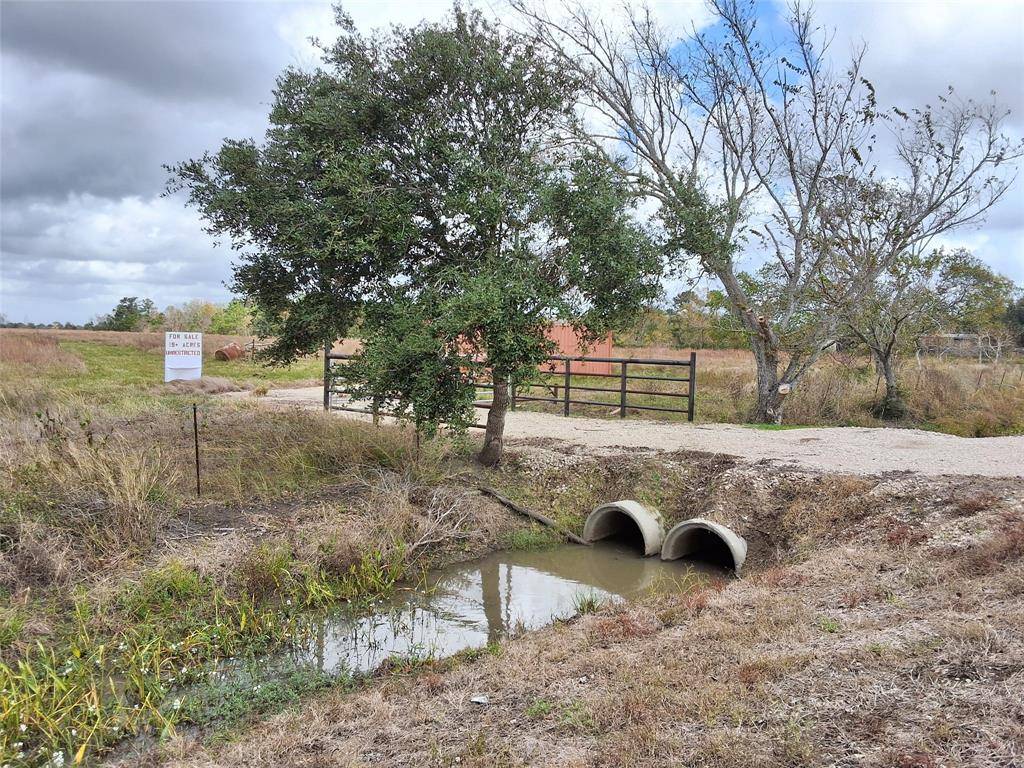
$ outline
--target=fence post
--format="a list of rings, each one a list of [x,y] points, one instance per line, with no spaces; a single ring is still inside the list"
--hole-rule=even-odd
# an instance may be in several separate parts
[[[564,404],[563,411],[565,416],[569,416],[570,410],[570,392],[571,370],[571,360],[567,357],[565,358],[564,385]]]
[[[325,342],[324,349],[324,380],[323,407],[325,411],[329,411],[331,407],[331,371],[329,354],[330,354],[332,347],[329,342]]]
[[[198,425],[197,404],[193,403],[192,407],[193,413],[194,441],[195,470],[196,480],[196,486],[197,498],[201,497],[200,470],[200,463],[199,440]]]
[[[624,360],[621,364],[620,393],[620,418],[626,418],[627,387],[627,364]]]
[[[688,422],[692,422],[694,419],[696,386],[696,352],[691,350],[689,363],[688,402],[687,416]]]

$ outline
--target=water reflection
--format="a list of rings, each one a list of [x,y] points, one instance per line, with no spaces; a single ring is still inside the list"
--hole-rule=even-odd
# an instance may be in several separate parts
[[[510,632],[535,629],[575,614],[578,598],[591,595],[603,600],[637,596],[663,579],[667,588],[686,588],[695,583],[695,577],[722,577],[720,569],[697,569],[694,564],[640,557],[633,548],[609,542],[591,547],[568,546],[536,552],[503,552],[433,573],[421,588],[401,593],[370,616],[354,616],[341,611],[324,616],[292,654],[290,661],[334,674],[371,671],[391,657],[407,658],[446,657],[465,649],[478,648],[504,639]]]

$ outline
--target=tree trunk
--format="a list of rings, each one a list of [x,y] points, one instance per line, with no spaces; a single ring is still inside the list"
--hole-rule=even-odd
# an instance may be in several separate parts
[[[777,341],[766,318],[755,314],[740,282],[733,271],[731,263],[714,271],[721,281],[728,297],[732,304],[734,313],[742,323],[749,335],[748,340],[755,359],[757,375],[757,402],[750,418],[755,423],[781,424],[784,401],[792,386],[790,382],[780,381]]]
[[[895,362],[892,354],[875,353],[876,365],[885,381],[885,393],[883,399],[875,408],[878,418],[896,420],[903,418],[906,413],[906,406],[896,373]]]
[[[506,415],[510,402],[508,378],[501,374],[495,373],[493,377],[493,396],[487,419],[483,449],[477,458],[484,466],[493,467],[499,464],[502,456],[503,448],[503,435]]]
[[[789,388],[788,384],[782,385],[786,392],[780,392],[780,384],[778,370],[778,361],[773,349],[769,349],[762,339],[756,337],[751,339],[752,350],[754,354],[757,372],[757,402],[751,418],[754,423],[764,423],[781,424],[783,412],[783,403]]]

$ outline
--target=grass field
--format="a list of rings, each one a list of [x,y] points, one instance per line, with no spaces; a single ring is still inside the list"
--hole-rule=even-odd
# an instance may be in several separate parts
[[[712,513],[749,528],[753,562],[783,567],[817,557],[825,572],[848,578],[831,546],[855,540],[874,553],[878,544],[854,524],[868,519],[907,536],[882,542],[928,583],[898,585],[900,599],[931,606],[953,593],[926,586],[966,577],[964,571],[938,570],[918,536],[937,497],[944,516],[970,526],[970,539],[957,558],[981,562],[990,578],[956,587],[1019,595],[1020,521],[1011,502],[1019,488],[895,486],[876,497],[870,483],[810,478],[796,485],[771,474],[735,480],[728,460],[697,455],[620,456],[597,460],[541,449],[511,454],[500,469],[484,471],[471,460],[471,446],[459,441],[418,442],[410,431],[299,412],[268,412],[253,397],[231,402],[212,396],[218,391],[316,382],[323,363],[314,357],[285,369],[266,369],[250,361],[222,363],[206,358],[203,383],[163,385],[160,335],[0,331],[0,766],[93,762],[121,741],[140,733],[173,746],[163,759],[187,764],[196,744],[173,739],[190,724],[206,750],[219,741],[240,739],[251,724],[328,688],[372,697],[386,681],[340,681],[300,675],[277,681],[258,697],[216,688],[211,664],[224,657],[257,659],[262,652],[287,645],[312,611],[344,602],[363,605],[431,566],[483,554],[498,547],[542,547],[553,539],[474,492],[482,480],[577,531],[592,506],[612,498],[632,497],[661,510],[669,520]],[[923,368],[916,401],[918,425],[990,433],[1020,430],[1021,389],[1011,380],[1016,369],[945,364]],[[582,698],[546,690],[526,672],[515,685],[533,697],[506,717],[560,733],[600,750],[615,746],[616,724],[602,697],[621,698],[612,685]],[[870,370],[832,360],[793,411],[795,423],[864,423],[873,380]],[[738,420],[749,401],[752,368],[740,352],[700,353],[699,420]],[[799,645],[813,627],[837,620],[840,636],[856,617],[815,608],[789,611],[800,599],[831,600],[825,585],[805,599],[792,590],[788,572],[763,586],[782,611],[762,619]],[[636,630],[662,655],[675,619],[639,630],[630,615],[599,610],[573,642],[616,643]],[[490,765],[472,741],[479,735],[450,727],[459,740],[439,745],[437,765]],[[752,745],[766,737],[772,750],[791,742],[797,755],[809,739],[775,720],[765,734],[742,734]],[[199,405],[203,496],[195,497],[191,404]],[[764,640],[761,628],[725,641],[746,665],[761,663],[745,643]],[[629,704],[653,729],[670,700],[656,697]],[[555,655],[550,674],[581,676],[574,665],[557,667],[558,635],[525,642]],[[952,635],[933,650],[899,653],[907,668],[952,649]],[[350,700],[329,695],[311,722],[323,723]],[[208,753],[209,763],[248,764],[245,754]],[[667,600],[648,609],[658,616],[690,611]],[[963,607],[964,621],[985,623],[981,602]],[[617,651],[595,663],[610,684]],[[1006,529],[1010,549],[995,551],[991,532]],[[715,728],[744,729],[747,715],[726,723],[718,713]],[[516,680],[495,661],[479,669]],[[911,622],[912,608],[878,621]],[[183,685],[196,696],[174,705]],[[748,609],[726,600],[725,615]],[[697,741],[710,751],[723,735]],[[1005,648],[1017,640],[999,624]],[[266,764],[289,762],[271,750]],[[454,685],[465,673],[445,667]],[[408,744],[406,756],[427,754]],[[858,576],[868,590],[872,575]]]
[[[9,404],[22,403],[45,406],[48,395],[58,401],[73,397],[92,404],[115,404],[127,408],[155,403],[182,393],[203,395],[219,389],[311,383],[322,378],[322,359],[308,358],[286,368],[269,368],[247,359],[225,362],[214,359],[213,351],[233,340],[247,346],[250,340],[245,337],[204,336],[203,374],[214,382],[191,390],[184,384],[163,385],[163,335],[152,333],[0,330],[0,394]]]

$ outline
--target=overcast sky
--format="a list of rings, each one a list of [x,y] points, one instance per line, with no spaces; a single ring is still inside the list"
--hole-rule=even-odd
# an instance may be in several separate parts
[[[223,138],[259,137],[263,132],[275,75],[287,65],[310,65],[316,60],[309,36],[333,37],[332,10],[327,3],[175,2],[29,2],[5,0],[0,4],[0,95],[0,206],[0,310],[10,321],[84,321],[110,309],[125,294],[151,298],[161,307],[197,298],[226,302],[232,252],[225,246],[214,248],[196,215],[177,198],[161,198],[166,178],[161,166],[215,149]],[[880,102],[905,107],[924,104],[951,84],[963,95],[986,99],[993,88],[1013,111],[1010,128],[1024,136],[1024,3],[928,2],[818,2],[818,19],[838,29],[835,50],[847,50],[859,40],[870,46],[865,71],[876,86]],[[966,245],[1003,273],[1024,284],[1024,178],[978,230],[956,233],[947,242]],[[362,29],[439,17],[449,6],[444,2],[363,0],[345,5]],[[699,3],[660,1],[653,4],[664,21],[680,25],[707,17]],[[765,17],[779,14],[780,5],[766,2],[759,10]]]

